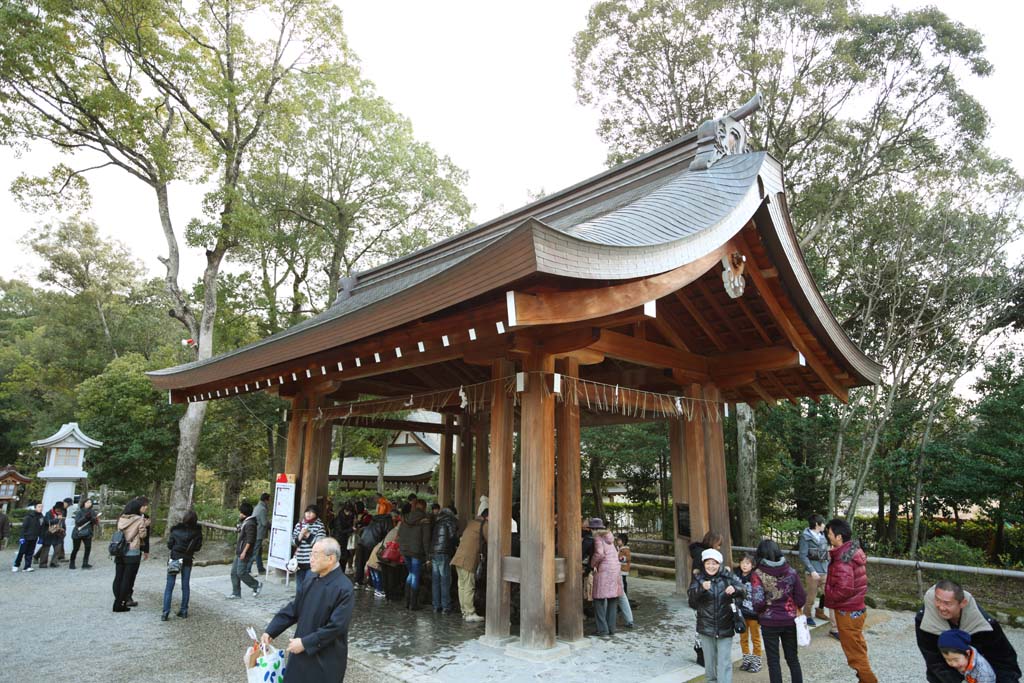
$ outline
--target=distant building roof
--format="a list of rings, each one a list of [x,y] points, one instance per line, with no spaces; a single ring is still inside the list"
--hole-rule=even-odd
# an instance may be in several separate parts
[[[438,465],[440,458],[440,434],[411,431],[399,432],[388,447],[384,471],[384,480],[407,481],[417,481],[429,479]],[[378,477],[378,463],[369,461],[361,457],[350,456],[344,459],[341,479],[361,479],[372,480]],[[440,424],[443,420],[439,413],[424,411],[414,411],[405,418],[410,421]],[[339,460],[335,459],[330,462],[329,476],[337,479]],[[402,435],[409,435],[407,439],[402,439]]]

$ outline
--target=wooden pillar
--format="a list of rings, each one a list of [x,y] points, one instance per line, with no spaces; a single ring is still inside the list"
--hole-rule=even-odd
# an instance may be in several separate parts
[[[497,386],[491,406],[490,435],[489,500],[490,506],[487,539],[487,577],[485,639],[495,643],[510,637],[510,585],[502,579],[502,558],[511,555],[511,521],[512,505],[514,404],[511,396],[507,396],[502,386]],[[492,363],[492,379],[497,380],[513,374],[514,366],[510,361],[500,360]]]
[[[548,377],[554,370],[553,356],[536,352],[523,363],[527,372],[526,389],[521,398],[521,553],[521,595],[520,646],[525,649],[549,649],[555,647],[554,478],[554,396],[547,385]]]
[[[458,512],[459,526],[460,530],[465,528],[469,520],[473,519],[476,511],[472,502],[472,465],[473,459],[472,432],[470,428],[468,415],[464,413],[459,416],[459,436],[456,448],[456,471],[454,496]]]
[[[713,385],[704,385],[703,395],[708,404],[707,408],[711,414],[704,422],[704,430],[706,469],[706,482],[708,494],[710,528],[724,535],[721,551],[726,563],[731,564],[731,538],[724,442],[724,415],[719,411],[717,419],[713,417],[715,412],[721,410],[720,402],[721,394],[718,388]]]
[[[670,466],[673,506],[674,552],[676,572],[675,579],[675,593],[680,596],[687,593],[691,569],[688,548],[691,532],[690,528],[680,528],[677,506],[682,505],[689,507],[688,485],[690,478],[687,471],[685,453],[685,417],[669,419]]]
[[[490,432],[490,426],[487,422],[480,420],[474,424],[474,452],[475,456],[474,477],[474,490],[473,503],[475,508],[479,505],[480,497],[488,495],[489,481],[489,459],[488,436]]]
[[[292,397],[289,419],[289,426],[287,438],[285,464],[284,472],[298,477],[301,471],[302,463],[302,452],[304,441],[304,412],[307,402],[307,397],[302,394]]]
[[[569,643],[583,639],[583,610],[581,513],[580,409],[575,397],[566,395],[564,400],[556,405],[555,416],[556,423],[557,491],[557,548],[559,556],[565,560],[565,580],[557,587],[558,601],[557,633],[560,639]],[[568,358],[558,362],[558,371],[565,376],[575,378],[579,376],[579,364],[576,359]]]
[[[454,436],[449,430],[441,435],[441,448],[439,466],[438,500],[443,507],[454,503],[452,487],[452,475]],[[453,415],[448,414],[444,415],[444,424],[449,428],[454,427],[455,420]]]
[[[318,426],[318,430],[321,432],[317,457],[317,480],[316,499],[325,499],[329,494],[329,475],[330,465],[333,448],[333,423],[330,421],[325,421],[324,425]]]
[[[700,401],[703,397],[700,385],[693,384],[683,392],[688,397],[698,399],[694,412],[694,419],[686,421],[683,426],[684,437],[683,458],[683,465],[687,472],[687,490],[690,509],[690,537],[693,541],[702,539],[709,529],[709,514],[705,456],[704,415],[703,405]]]
[[[307,422],[305,428],[301,476],[299,482],[299,493],[298,497],[300,509],[316,502],[316,497],[318,482],[318,465],[321,436],[321,431],[313,422]]]

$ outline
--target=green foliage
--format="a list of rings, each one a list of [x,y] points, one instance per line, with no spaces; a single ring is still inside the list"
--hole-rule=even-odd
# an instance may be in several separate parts
[[[173,476],[177,437],[175,424],[181,412],[180,406],[168,406],[165,396],[155,390],[144,372],[153,368],[140,354],[127,354],[112,361],[100,375],[84,381],[77,387],[78,415],[84,431],[105,444],[90,453],[86,463],[92,478],[121,489],[138,491],[149,490],[153,483],[165,481]]]

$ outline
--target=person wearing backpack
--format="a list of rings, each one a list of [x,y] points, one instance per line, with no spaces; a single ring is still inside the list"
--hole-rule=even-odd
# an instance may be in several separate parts
[[[45,568],[49,566],[57,568],[59,557],[57,551],[58,546],[63,546],[64,538],[66,532],[65,517],[65,502],[57,501],[51,510],[44,515],[43,523],[42,544],[38,551],[39,563],[39,568]],[[51,564],[50,559],[50,548],[54,548],[54,555]]]
[[[12,572],[19,572],[19,567],[24,557],[24,571],[29,572],[35,571],[32,565],[33,555],[38,539],[42,532],[43,526],[42,503],[38,503],[27,511],[22,521],[22,526],[19,549],[12,568]]]
[[[167,546],[170,551],[170,557],[163,600],[162,621],[168,621],[175,582],[179,574],[181,578],[182,596],[177,617],[187,618],[190,594],[190,577],[194,556],[202,547],[203,537],[195,511],[189,510],[184,516],[182,522],[172,527],[168,535]]]
[[[122,534],[122,539],[111,539],[112,550],[114,550],[115,572],[112,588],[114,595],[113,612],[130,612],[130,603],[134,585],[144,553],[143,548],[144,543],[148,542],[149,520],[146,516],[149,506],[148,498],[139,497],[129,501],[117,521],[117,531]],[[115,549],[115,542],[119,547]]]
[[[76,560],[80,547],[84,545],[84,552],[82,564],[82,569],[89,569],[93,566],[89,564],[94,524],[99,524],[99,515],[93,508],[93,502],[89,499],[84,499],[74,517],[74,527],[72,532],[73,548],[69,564],[69,569],[76,569]]]
[[[712,547],[701,552],[702,567],[694,577],[688,589],[688,605],[697,612],[697,631],[701,638],[705,661],[706,682],[732,683],[732,665],[731,652],[736,622],[734,602],[744,596],[743,584],[731,571],[728,566],[723,566],[723,555]]]

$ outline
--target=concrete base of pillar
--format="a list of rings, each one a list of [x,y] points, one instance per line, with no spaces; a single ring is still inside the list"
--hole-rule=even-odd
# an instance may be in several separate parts
[[[505,648],[505,654],[508,656],[528,661],[539,662],[545,662],[560,659],[571,655],[572,649],[567,643],[555,641],[556,643],[552,648],[544,649],[523,648],[518,639]]]
[[[579,640],[573,641],[557,641],[561,644],[565,644],[574,652],[591,648],[593,645],[592,639],[585,637]]]
[[[518,642],[518,638],[511,636],[492,636],[484,635],[478,639],[480,643],[486,646],[494,648],[502,649],[513,643]]]

